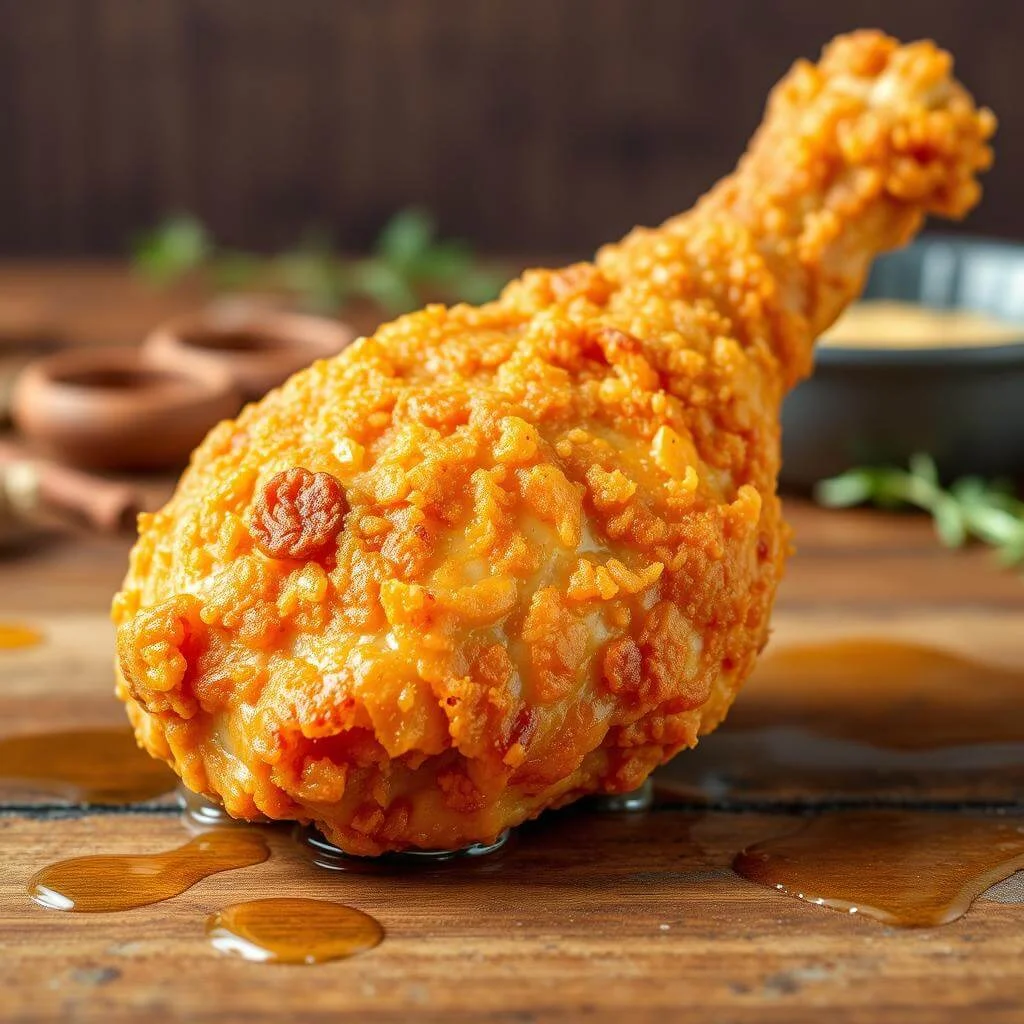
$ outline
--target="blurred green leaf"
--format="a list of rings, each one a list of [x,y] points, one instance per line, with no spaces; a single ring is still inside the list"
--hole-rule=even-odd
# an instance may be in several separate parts
[[[262,273],[264,262],[261,258],[249,253],[237,251],[218,252],[211,262],[210,267],[214,282],[219,289],[231,291],[250,286]]]
[[[409,268],[429,250],[435,235],[436,227],[433,217],[423,209],[413,207],[400,211],[391,218],[379,235],[375,248],[379,257],[401,268]]]
[[[352,289],[347,268],[334,250],[331,239],[326,232],[314,229],[306,232],[297,247],[271,259],[272,276],[283,287],[296,296],[302,308],[309,312],[323,314],[334,314]]]
[[[473,258],[470,248],[463,242],[455,240],[436,243],[420,253],[405,266],[411,276],[421,280],[439,283],[457,282],[472,268]]]
[[[930,455],[918,453],[911,456],[909,462],[910,475],[934,487],[939,487],[939,479],[937,467]]]
[[[834,508],[854,506],[869,501],[875,492],[876,484],[872,473],[866,470],[854,469],[833,478],[819,482],[816,486],[814,495],[819,504]]]
[[[1022,533],[1022,520],[1019,513],[1015,514],[1003,508],[988,506],[978,502],[965,508],[964,515],[973,533],[991,544],[998,546],[1010,546],[1020,541]]]
[[[158,284],[169,284],[202,265],[212,252],[212,242],[206,229],[196,218],[186,215],[179,215],[169,219],[161,225],[139,237],[133,247],[133,262],[138,270]]]
[[[985,500],[989,492],[989,488],[983,478],[975,476],[969,476],[958,479],[951,487],[951,491],[958,501],[965,504]]]
[[[942,544],[947,547],[956,548],[963,546],[967,539],[967,533],[959,506],[951,496],[936,502],[932,510],[936,531]]]
[[[202,225],[193,217],[174,217],[139,240],[133,253],[137,267],[156,282],[166,284],[199,267],[207,270],[216,288],[228,290],[257,286],[283,289],[293,294],[302,307],[312,312],[332,314],[348,299],[361,295],[378,303],[389,316],[416,309],[428,294],[450,301],[485,302],[497,297],[505,276],[478,265],[471,248],[460,240],[437,240],[434,217],[421,208],[410,208],[396,213],[381,231],[370,257],[355,261],[341,260],[326,232],[315,230],[307,233],[295,248],[270,257],[232,250],[218,250]]]
[[[928,456],[918,454],[911,459],[908,470],[891,467],[864,467],[852,469],[834,478],[819,482],[814,491],[816,500],[827,507],[843,507],[869,503],[889,508],[907,505],[919,508],[932,514],[939,540],[948,547],[960,547],[973,538],[993,546],[1002,564],[1014,565],[1024,561],[1024,503],[1016,497],[1011,484],[1001,480],[987,482],[976,475],[956,480],[948,489],[943,489],[934,460]]]
[[[504,275],[494,270],[482,267],[472,267],[463,275],[458,284],[457,293],[454,297],[462,301],[477,305],[492,301],[497,298],[508,279],[508,275]]]
[[[356,291],[373,299],[390,314],[396,315],[416,309],[420,304],[419,296],[399,269],[385,262],[374,260],[368,260],[357,265],[353,270],[353,278]]]

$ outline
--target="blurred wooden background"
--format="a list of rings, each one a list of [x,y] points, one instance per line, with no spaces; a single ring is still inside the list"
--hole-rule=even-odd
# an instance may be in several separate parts
[[[0,0],[0,256],[122,253],[131,234],[176,210],[194,211],[228,244],[258,247],[288,246],[311,224],[328,225],[343,248],[363,247],[395,208],[420,202],[438,214],[444,232],[468,237],[487,251],[572,254],[686,206],[731,165],[757,121],[767,90],[796,55],[814,55],[834,32],[876,24],[904,37],[930,35],[955,50],[964,80],[1002,118],[997,169],[988,179],[989,199],[968,225],[969,230],[1024,238],[1024,97],[1020,43],[1024,35],[1024,4],[992,0],[284,0]]]

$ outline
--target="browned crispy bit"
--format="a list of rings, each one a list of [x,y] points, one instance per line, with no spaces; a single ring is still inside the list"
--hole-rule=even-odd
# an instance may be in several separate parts
[[[342,484],[327,472],[312,472],[300,466],[275,474],[258,495],[250,517],[249,530],[257,547],[270,558],[281,559],[309,560],[322,553],[333,544],[342,527],[348,504]]]

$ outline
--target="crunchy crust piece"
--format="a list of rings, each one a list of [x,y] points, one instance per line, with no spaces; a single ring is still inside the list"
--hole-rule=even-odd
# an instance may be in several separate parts
[[[323,472],[312,473],[300,466],[276,474],[263,486],[251,511],[249,528],[257,547],[269,558],[306,560],[323,552],[333,544],[342,525],[348,506],[342,486],[333,475]]]

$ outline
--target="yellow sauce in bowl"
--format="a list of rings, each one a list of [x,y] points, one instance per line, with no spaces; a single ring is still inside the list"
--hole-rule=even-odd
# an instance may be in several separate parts
[[[914,303],[889,300],[867,300],[852,305],[820,339],[820,344],[832,347],[857,348],[925,348],[1003,345],[1024,342],[1024,324],[999,319],[990,315],[970,310],[931,308]]]

